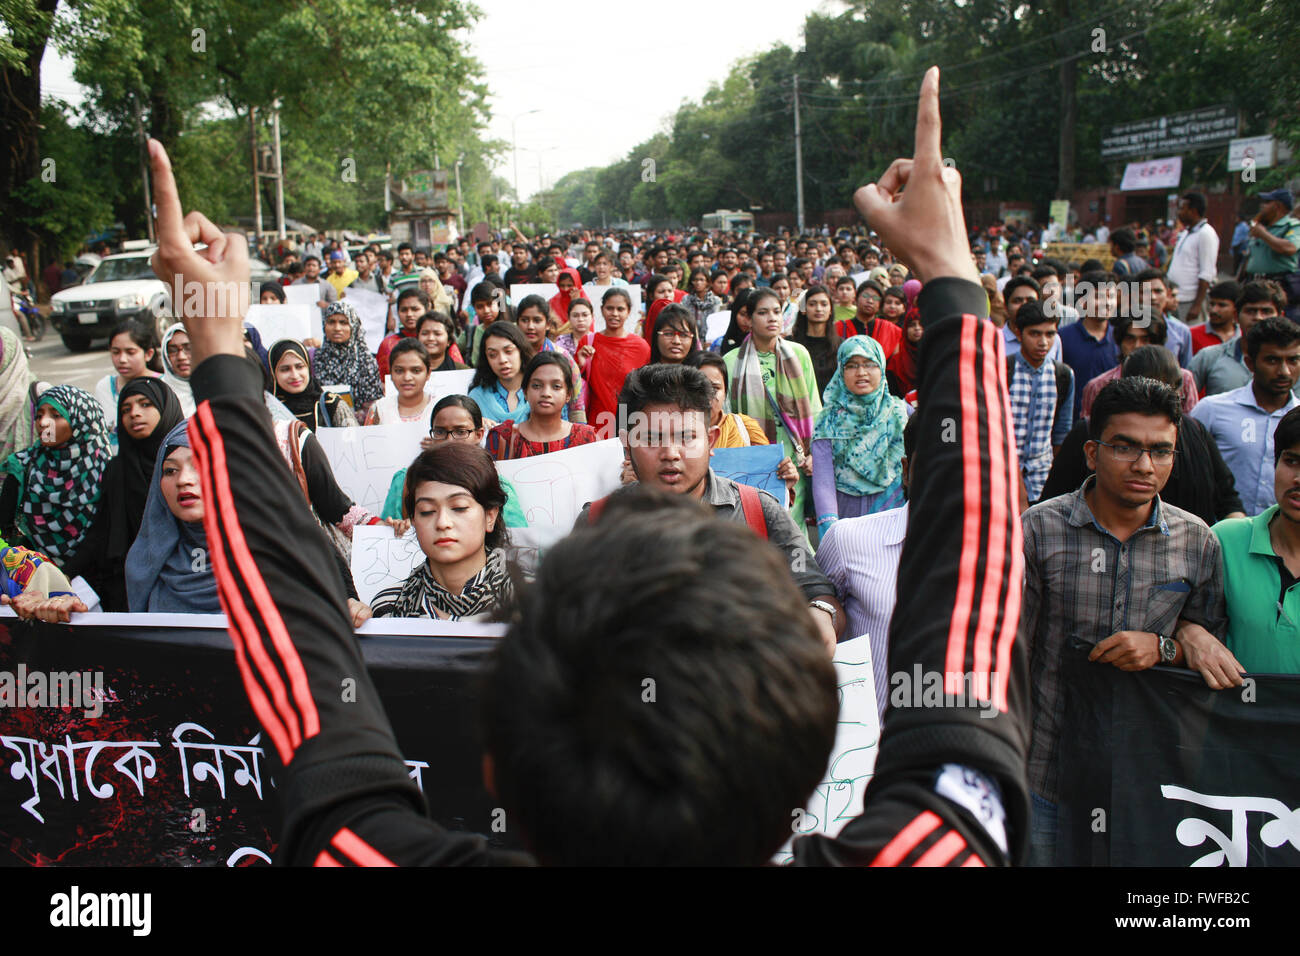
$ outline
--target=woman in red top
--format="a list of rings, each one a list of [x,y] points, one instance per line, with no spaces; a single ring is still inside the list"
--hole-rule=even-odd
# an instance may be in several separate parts
[[[528,419],[518,425],[509,420],[491,429],[487,434],[486,449],[494,460],[506,460],[541,455],[596,441],[598,437],[594,429],[586,424],[565,421],[560,414],[573,397],[575,385],[567,355],[561,352],[542,352],[535,355],[526,367],[523,380],[523,389],[530,408]]]
[[[585,335],[575,357],[588,384],[587,421],[602,438],[616,437],[618,428],[618,396],[628,373],[646,364],[650,357],[650,347],[642,337],[629,334],[628,325],[631,307],[631,297],[623,287],[614,287],[604,293],[601,304],[601,312],[605,322],[605,331]]]

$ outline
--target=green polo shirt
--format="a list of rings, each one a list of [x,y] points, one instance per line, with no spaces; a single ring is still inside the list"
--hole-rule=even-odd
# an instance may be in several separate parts
[[[1297,271],[1297,261],[1300,254],[1300,221],[1290,216],[1285,216],[1267,228],[1271,234],[1297,245],[1297,252],[1289,256],[1279,255],[1260,238],[1251,238],[1248,248],[1248,259],[1246,270],[1248,274],[1266,274],[1287,273]]]
[[[1269,523],[1279,506],[1273,505],[1254,518],[1224,519],[1211,529],[1220,541],[1224,568],[1224,587],[1228,620],[1226,644],[1248,672],[1267,674],[1300,674],[1300,588],[1294,581],[1284,595],[1280,595],[1282,576],[1270,538]]]

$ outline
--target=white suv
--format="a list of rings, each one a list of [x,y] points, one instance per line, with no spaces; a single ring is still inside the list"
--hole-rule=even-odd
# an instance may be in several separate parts
[[[81,284],[52,295],[51,319],[67,348],[72,351],[86,351],[94,338],[106,338],[120,321],[130,318],[151,318],[156,326],[169,314],[170,300],[168,287],[156,277],[150,264],[151,250],[106,256]]]

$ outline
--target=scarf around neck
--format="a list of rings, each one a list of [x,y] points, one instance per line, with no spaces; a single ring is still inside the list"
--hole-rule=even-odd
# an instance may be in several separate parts
[[[510,605],[513,597],[512,585],[507,572],[504,549],[489,549],[484,567],[466,582],[460,594],[454,595],[437,583],[430,570],[428,561],[421,562],[403,583],[380,592],[373,601],[374,617],[435,618],[457,620],[490,612],[499,606]]]
[[[806,446],[813,433],[812,391],[816,388],[815,380],[805,376],[795,346],[779,336],[775,341],[775,359],[772,395],[778,407],[773,408],[764,382],[758,352],[750,335],[745,336],[736,359],[729,394],[731,408],[758,421],[771,443],[779,443],[778,427],[784,427],[796,445]]]

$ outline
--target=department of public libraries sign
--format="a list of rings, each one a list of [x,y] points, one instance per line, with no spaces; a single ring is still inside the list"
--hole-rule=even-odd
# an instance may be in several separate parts
[[[1101,143],[1102,159],[1113,159],[1131,156],[1176,154],[1180,152],[1227,145],[1236,135],[1238,130],[1238,114],[1232,107],[1224,105],[1182,112],[1104,127]]]

